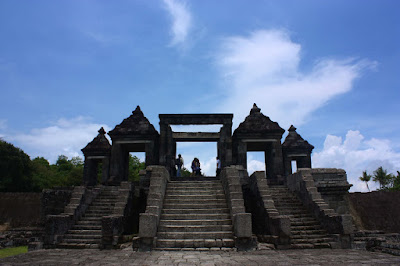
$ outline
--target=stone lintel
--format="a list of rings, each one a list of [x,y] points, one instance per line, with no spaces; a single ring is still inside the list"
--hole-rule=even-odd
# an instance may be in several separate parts
[[[275,142],[278,140],[276,139],[242,139],[243,142]]]
[[[160,124],[179,125],[183,125],[206,124],[232,124],[233,114],[160,114],[159,116],[160,120]]]
[[[109,158],[109,156],[87,156],[86,159],[100,159]]]
[[[220,137],[220,133],[216,132],[173,132],[173,139],[177,141],[219,141]]]
[[[307,157],[310,155],[306,154],[288,154],[287,157]]]
[[[149,140],[117,140],[113,142],[116,144],[143,144],[150,143],[153,141]]]

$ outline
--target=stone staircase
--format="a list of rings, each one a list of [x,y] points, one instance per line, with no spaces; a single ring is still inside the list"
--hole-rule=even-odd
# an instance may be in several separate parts
[[[118,197],[118,187],[112,186],[105,186],[98,195],[88,207],[85,213],[81,218],[71,229],[67,231],[62,242],[57,245],[58,248],[68,248],[81,249],[85,248],[96,249],[100,248],[101,243],[102,231],[101,219],[104,216],[110,215],[112,212]]]
[[[196,181],[172,181],[168,183],[158,230],[157,237],[156,249],[163,250],[190,249],[202,250],[215,249],[226,249],[234,247],[233,230],[232,222],[222,186],[221,181],[214,178],[214,180],[209,178],[201,180],[197,178]]]
[[[291,222],[291,248],[330,248],[331,246],[330,242],[334,242],[333,238],[329,236],[327,231],[322,228],[320,222],[311,214],[309,210],[305,208],[300,200],[296,195],[289,191],[286,186],[270,186],[269,190],[274,201],[275,206],[280,215],[288,215]]]

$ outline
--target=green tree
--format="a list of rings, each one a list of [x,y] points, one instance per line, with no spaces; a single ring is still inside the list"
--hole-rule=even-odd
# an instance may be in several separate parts
[[[374,181],[379,183],[380,187],[382,190],[390,188],[393,183],[393,175],[387,173],[387,170],[383,169],[382,165],[381,167],[374,171],[373,180]]]
[[[393,183],[391,188],[390,189],[390,190],[395,191],[400,191],[400,173],[398,170],[397,172],[397,176],[393,176]]]
[[[140,169],[141,170],[145,169],[145,163],[140,161],[140,159],[136,156],[132,156],[130,153],[129,155],[129,173],[128,180],[131,181],[139,181],[140,177],[139,176]]]
[[[370,191],[368,184],[368,183],[371,179],[371,175],[369,175],[368,176],[367,171],[363,171],[363,175],[360,177],[358,178],[362,181],[365,182],[368,190]]]
[[[45,158],[41,157],[37,157],[32,160],[33,174],[33,190],[36,191],[40,191],[44,189],[50,188],[54,186],[58,183],[60,182],[58,176],[59,176],[55,169],[51,167],[49,163]]]
[[[32,169],[31,162],[29,156],[20,149],[16,147],[10,143],[0,140],[0,191],[11,192],[19,192],[30,191],[32,188]]]

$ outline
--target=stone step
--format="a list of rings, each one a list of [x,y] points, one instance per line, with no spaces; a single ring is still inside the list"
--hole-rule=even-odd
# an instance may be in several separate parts
[[[289,214],[308,214],[309,212],[307,210],[300,207],[301,208],[292,208],[294,209],[286,208],[279,208],[278,206],[277,211],[278,209],[279,213],[284,215]]]
[[[86,229],[81,230],[77,229],[72,229],[68,230],[68,234],[72,234],[85,235],[99,235],[99,233],[101,237],[101,226],[100,229],[90,229],[92,230]]]
[[[291,214],[287,213],[283,213],[279,212],[279,209],[278,211],[280,215],[284,215],[289,216],[289,217],[291,220],[296,219],[307,219],[307,218],[315,220],[315,218],[311,215],[307,213]]]
[[[232,232],[234,226],[230,225],[159,225],[159,232],[211,232],[216,232],[221,231],[219,232],[227,231]]]
[[[195,203],[187,204],[175,204],[167,203],[169,204],[164,204],[164,208],[167,209],[203,209],[206,207],[219,209],[223,209],[227,208],[227,206],[226,202],[222,203],[210,203],[206,204],[194,202]]]
[[[300,230],[302,229],[295,228],[295,230],[290,230],[292,231],[292,235],[299,235],[304,234],[308,235],[317,234],[327,234],[327,231],[323,229],[319,228],[313,228],[305,230]]]
[[[167,209],[163,208],[162,213],[163,214],[187,214],[191,215],[195,214],[229,214],[229,209],[227,208],[218,208],[206,209],[202,208],[196,209]]]
[[[92,244],[78,243],[80,244],[74,243],[59,243],[61,244],[57,244],[57,248],[66,249],[99,249],[100,247],[100,245],[98,244]]]
[[[231,231],[219,231],[215,232],[158,232],[156,236],[160,239],[222,239],[233,238],[233,232]]]
[[[162,220],[209,220],[213,219],[218,220],[230,219],[230,214],[228,213],[215,213],[213,214],[208,213],[204,214],[162,214],[161,217]]]
[[[291,244],[290,247],[292,249],[308,249],[327,248],[331,248],[331,247],[330,243],[310,243],[308,244]]]
[[[190,201],[199,200],[207,200],[220,199],[224,199],[225,201],[225,195],[221,193],[221,194],[200,195],[166,195],[164,200],[166,201],[173,200],[179,200],[177,201],[184,200]]]
[[[192,186],[204,187],[215,186],[219,186],[221,185],[221,181],[219,180],[211,180],[209,181],[172,181],[168,183],[168,186],[171,187],[187,187]]]
[[[278,202],[280,203],[275,202],[274,204],[276,208],[287,209],[285,208],[290,209],[294,209],[299,208],[306,209],[303,205],[302,203],[298,202]]]
[[[94,209],[99,210],[112,210],[114,208],[115,204],[114,205],[108,204],[100,204],[102,205],[97,204],[93,204],[88,207],[88,210]]]
[[[176,225],[185,226],[207,225],[232,225],[232,223],[231,219],[209,219],[189,220],[169,220],[161,219],[160,221],[160,225],[158,226],[165,226],[169,225],[172,226]]]
[[[87,240],[92,241],[96,240],[97,241],[102,238],[101,231],[100,231],[96,233],[98,234],[91,234],[87,235],[81,234],[74,234],[68,233],[64,235],[64,241],[71,240],[79,239],[80,240]]]
[[[166,191],[166,197],[173,196],[184,196],[182,195],[189,196],[194,196],[199,195],[197,196],[210,195],[224,195],[222,190],[208,191],[210,190],[196,191],[178,190],[174,191]]]
[[[197,204],[206,204],[204,205],[211,204],[225,204],[226,206],[226,199],[224,198],[217,199],[213,198],[206,199],[188,198],[184,197],[181,199],[165,199],[164,202],[164,206],[167,204],[175,204],[173,205],[180,204],[192,204],[190,203]]]
[[[327,235],[325,234],[308,234],[310,235],[306,234],[294,234],[296,235],[292,235],[292,240],[297,239],[318,239],[323,238]]]
[[[307,239],[301,238],[303,239],[292,239],[291,242],[293,244],[304,244],[308,243],[312,244],[321,243],[328,243],[333,241],[333,239],[329,238],[319,238]]]
[[[84,224],[74,224],[76,225],[72,226],[72,230],[101,230],[102,228],[102,226],[100,225]]]
[[[64,239],[63,243],[68,243],[85,244],[99,244],[101,243],[101,239],[88,239],[72,238],[67,238],[69,239]]]
[[[235,244],[234,240],[230,238],[226,239],[218,239],[212,238],[210,239],[157,239],[157,240],[156,244],[157,248],[205,248],[222,247],[233,248]]]
[[[213,184],[205,185],[193,184],[189,184],[184,186],[180,186],[168,185],[167,190],[171,191],[176,190],[218,190],[222,189],[222,185],[217,183]]]
[[[82,225],[87,226],[85,225],[94,226],[101,226],[101,219],[97,219],[99,220],[80,220],[74,224],[80,226]]]
[[[102,219],[102,217],[110,215],[111,214],[85,214],[85,216],[80,219],[83,220],[88,220],[92,221],[97,220],[101,221]]]
[[[317,220],[313,219],[306,220],[302,219],[296,219],[292,220],[291,218],[291,227],[294,228],[298,226],[302,227],[305,226],[320,226],[320,224]]]

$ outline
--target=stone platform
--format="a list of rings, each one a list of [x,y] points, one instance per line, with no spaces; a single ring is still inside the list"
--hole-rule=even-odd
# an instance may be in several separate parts
[[[8,258],[0,259],[0,265],[362,265],[400,265],[400,257],[387,254],[355,250],[336,250],[322,249],[294,250],[262,250],[250,252],[225,252],[221,251],[217,252],[210,251],[204,252],[197,251],[177,252],[156,251],[150,252],[135,252],[128,248],[125,250],[81,250],[62,249],[40,250],[31,252]]]

